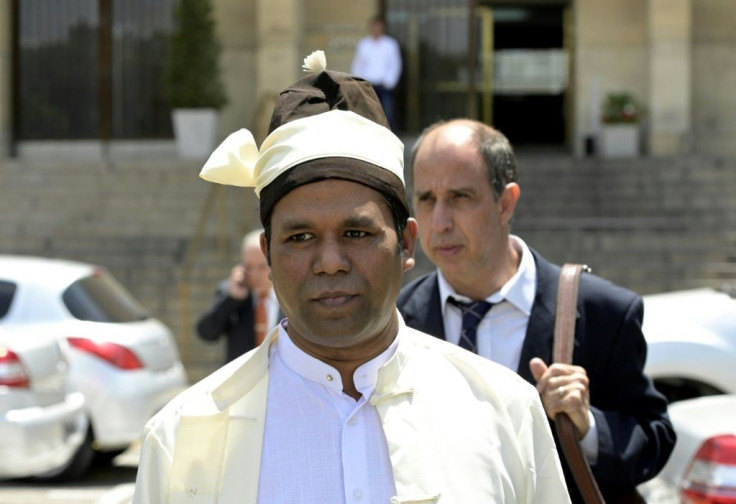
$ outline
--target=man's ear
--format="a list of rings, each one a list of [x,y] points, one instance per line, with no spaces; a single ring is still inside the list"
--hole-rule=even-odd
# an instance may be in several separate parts
[[[271,262],[268,244],[268,241],[264,232],[260,236],[260,247],[263,254],[266,257],[268,266],[270,267],[271,266]]]
[[[499,213],[504,224],[508,225],[512,219],[515,209],[515,207],[520,197],[521,190],[518,184],[514,182],[507,184],[503,192],[499,198]]]
[[[418,232],[418,228],[417,221],[413,218],[409,218],[406,226],[402,233],[403,243],[403,271],[405,272],[413,268],[415,264],[415,260],[414,258],[416,247]]]

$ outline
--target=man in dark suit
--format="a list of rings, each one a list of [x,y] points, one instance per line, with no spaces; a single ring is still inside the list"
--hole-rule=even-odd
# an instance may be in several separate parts
[[[676,439],[666,411],[666,401],[643,372],[646,356],[646,343],[642,333],[643,304],[640,296],[593,275],[584,273],[579,287],[573,365],[551,364],[557,286],[560,267],[547,261],[518,237],[510,234],[510,225],[520,193],[513,150],[505,136],[488,126],[471,120],[457,120],[430,126],[417,141],[412,152],[413,197],[422,248],[438,269],[404,286],[397,303],[407,325],[465,347],[517,371],[524,379],[536,385],[549,418],[566,411],[579,431],[583,449],[606,501],[616,502],[642,482],[652,478],[665,465]],[[581,501],[567,465],[562,461],[573,502]],[[466,325],[468,317],[476,324]]]
[[[260,248],[260,236],[263,230],[259,229],[249,233],[244,237],[241,249],[242,263],[233,267],[229,278],[220,282],[215,294],[215,301],[211,308],[201,316],[197,324],[198,335],[204,340],[215,341],[223,335],[227,336],[227,349],[226,354],[227,362],[231,361],[260,344],[269,330],[276,325],[282,316],[272,285],[268,263]]]

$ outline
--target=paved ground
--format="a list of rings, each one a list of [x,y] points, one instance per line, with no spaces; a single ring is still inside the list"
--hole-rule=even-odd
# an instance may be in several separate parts
[[[129,504],[132,499],[135,479],[138,463],[140,446],[136,445],[115,459],[112,465],[96,468],[82,480],[77,482],[61,484],[44,484],[28,480],[19,480],[0,482],[0,504]]]

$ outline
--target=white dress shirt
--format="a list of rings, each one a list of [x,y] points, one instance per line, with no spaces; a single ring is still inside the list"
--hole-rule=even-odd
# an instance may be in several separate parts
[[[536,390],[515,373],[449,343],[408,328],[399,317],[398,343],[393,355],[386,354],[358,371],[357,386],[366,394],[376,367],[375,390],[365,403],[343,401],[334,380],[325,377],[331,368],[312,365],[298,357],[299,374],[291,369],[290,350],[272,353],[282,363],[273,362],[271,349],[284,334],[278,327],[271,331],[264,344],[224,366],[179,395],[147,423],[136,480],[134,504],[256,504],[265,502],[407,504],[446,504],[488,502],[511,504],[562,504],[570,502],[552,434]],[[331,456],[336,460],[329,468],[336,482],[312,480]],[[351,433],[350,418],[367,422],[362,429],[366,439]],[[391,496],[386,470],[384,448],[388,452],[395,493]],[[268,397],[272,392],[294,402],[278,408]],[[371,424],[375,407],[384,435],[382,439]],[[289,415],[293,426],[277,425],[275,415]],[[318,434],[299,440],[306,428],[315,429]],[[286,460],[295,455],[304,465],[297,467]],[[346,446],[365,452],[357,455],[345,451]],[[270,381],[286,381],[270,390]],[[286,436],[274,444],[275,434]],[[296,397],[316,392],[317,397]],[[378,369],[378,360],[389,359]],[[298,387],[291,397],[289,386]],[[367,481],[373,486],[363,493]],[[360,464],[356,470],[345,465]],[[313,422],[326,422],[326,428]],[[315,448],[323,453],[308,453]]]
[[[375,389],[379,368],[387,362],[396,351],[397,340],[379,356],[359,367],[354,374],[355,386],[362,395],[357,401],[344,393],[340,374],[335,368],[305,353],[294,345],[281,325],[278,339],[270,350],[270,375],[258,499],[261,504],[291,504],[297,502],[305,504],[342,503],[351,504],[388,503],[396,493],[386,440],[378,411],[368,401]]]
[[[389,89],[394,89],[397,84],[401,74],[402,61],[398,42],[387,34],[376,39],[371,36],[365,37],[359,41],[352,64],[351,73],[368,81],[374,85],[381,85]]]
[[[484,300],[494,305],[481,321],[477,329],[477,353],[514,371],[518,370],[520,365],[528,365],[528,363],[520,363],[520,357],[536,292],[537,278],[536,265],[526,243],[518,236],[510,235],[511,244],[515,247],[521,258],[517,272],[498,290]],[[444,327],[446,340],[458,345],[462,328],[462,314],[460,308],[447,301],[451,296],[460,301],[469,302],[474,300],[456,293],[438,268],[438,279],[440,296],[443,312]],[[586,456],[592,464],[597,460],[598,448],[598,434],[594,416],[589,411],[590,429],[580,443]]]
[[[517,271],[502,288],[485,299],[494,305],[481,321],[477,330],[477,353],[514,371],[518,369],[521,352],[536,291],[536,266],[527,246],[519,237],[511,236],[512,243],[522,257]],[[460,308],[447,301],[450,296],[465,302],[474,301],[457,293],[438,269],[439,292],[442,305],[445,335],[448,341],[458,344],[462,327],[462,314]]]

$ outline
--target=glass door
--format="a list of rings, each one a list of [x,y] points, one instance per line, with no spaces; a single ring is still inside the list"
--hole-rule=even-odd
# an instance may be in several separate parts
[[[471,18],[468,0],[392,0],[387,7],[388,32],[399,40],[404,55],[404,70],[397,94],[398,106],[402,112],[400,117],[401,129],[416,133],[437,120],[468,116],[476,117],[488,123],[492,122],[493,34],[493,18],[491,8],[478,7]],[[470,28],[472,18],[474,34],[472,56]]]

